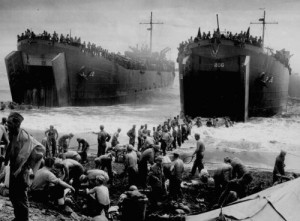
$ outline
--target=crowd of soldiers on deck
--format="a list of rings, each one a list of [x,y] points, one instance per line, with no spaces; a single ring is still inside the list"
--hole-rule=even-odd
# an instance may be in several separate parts
[[[68,34],[65,37],[62,33],[59,38],[59,35],[54,31],[53,35],[44,30],[42,34],[36,34],[28,28],[25,32],[20,35],[17,35],[18,42],[26,39],[33,40],[38,39],[50,41],[53,43],[51,44],[59,43],[71,45],[77,47],[79,47],[82,52],[94,56],[103,57],[109,60],[117,63],[127,69],[142,70],[147,70],[170,71],[174,71],[174,65],[169,61],[165,59],[161,59],[157,56],[152,56],[149,58],[142,60],[137,59],[133,59],[129,57],[122,55],[119,51],[118,53],[110,52],[108,50],[89,42],[87,44],[85,41],[81,42],[81,38],[75,36],[74,38]]]
[[[291,74],[291,70],[292,72],[289,62],[290,58],[294,55],[291,55],[289,51],[287,51],[284,49],[281,50],[276,50],[276,53],[273,53],[272,49],[271,51],[272,55],[286,67],[289,69],[290,74]]]
[[[60,36],[54,31],[52,35],[48,32],[44,30],[43,33],[39,34],[36,34],[32,31],[28,29],[25,32],[20,35],[17,35],[18,42],[26,39],[33,40],[39,40],[37,39],[51,41],[54,43],[60,43],[67,44],[80,47],[84,44],[81,44],[81,39],[79,36],[77,39],[76,35],[74,38],[70,36],[72,35],[67,34],[65,37],[62,33]]]
[[[211,34],[209,30],[206,34],[204,31],[201,35],[200,29],[196,37],[194,39],[192,36],[186,41],[180,43],[179,48],[178,47],[179,52],[183,52],[185,47],[190,43],[197,43],[202,40],[211,40],[220,39],[229,40],[233,41],[235,45],[242,47],[246,44],[250,44],[259,47],[263,46],[262,45],[262,38],[260,37],[255,36],[250,35],[249,30],[249,28],[247,32],[240,31],[242,32],[233,34],[232,32],[226,31],[222,33],[220,31],[216,30],[212,33]]]
[[[226,31],[228,32],[220,33],[218,31],[214,31],[214,32],[211,36],[210,31],[206,34],[204,31],[202,35],[198,35],[194,40],[194,42],[198,42],[196,41],[201,40],[216,38],[220,38],[222,39],[231,40],[240,43],[244,43],[251,44],[255,46],[261,47],[262,40],[261,37],[254,37],[247,32],[244,32],[242,31],[239,33],[232,34],[232,32]]]
[[[111,216],[115,210],[110,206],[110,196],[109,192],[116,180],[116,174],[113,170],[113,165],[117,162],[118,152],[123,149],[124,153],[123,163],[128,181],[122,185],[127,185],[127,190],[121,195],[118,203],[120,220],[145,220],[145,211],[157,209],[165,200],[170,201],[178,208],[189,212],[189,208],[181,203],[177,203],[182,197],[182,183],[186,169],[183,162],[180,151],[176,150],[167,154],[168,150],[178,149],[188,138],[194,125],[202,126],[200,118],[194,123],[191,117],[185,116],[180,119],[178,115],[153,128],[152,136],[147,124],[143,125],[136,132],[136,124],[127,132],[128,144],[121,145],[119,141],[120,129],[111,135],[104,130],[104,126],[100,125],[100,131],[92,133],[97,134],[98,150],[96,158],[88,158],[88,152],[91,145],[83,138],[77,138],[78,145],[77,150],[71,150],[70,145],[74,135],[71,133],[60,136],[54,125],[45,131],[45,136],[40,144],[20,126],[24,119],[22,115],[16,112],[11,112],[7,119],[3,118],[0,127],[0,139],[3,140],[0,165],[3,170],[0,176],[0,181],[5,181],[0,186],[0,194],[9,196],[13,206],[16,220],[28,220],[28,213],[27,191],[31,200],[56,205],[58,210],[70,215],[73,211],[71,207],[75,205],[74,199],[81,199],[80,212],[88,216],[97,217]],[[213,175],[201,172],[204,168],[203,159],[205,152],[205,145],[200,139],[200,134],[195,133],[196,147],[192,155],[195,159],[188,179],[194,178],[197,169],[198,169],[201,182],[212,184],[214,189],[220,196],[216,207],[222,207],[240,198],[246,196],[248,187],[252,180],[252,175],[240,159],[236,158],[224,157],[224,164],[220,165]],[[276,159],[274,170],[274,183],[285,177],[284,162],[286,152],[282,151]],[[88,169],[84,168],[87,163],[92,163],[94,167]],[[71,193],[66,195],[68,189]],[[111,141],[111,145],[106,144]]]

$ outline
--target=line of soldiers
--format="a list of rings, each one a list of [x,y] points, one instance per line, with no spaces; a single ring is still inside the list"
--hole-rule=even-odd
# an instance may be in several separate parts
[[[166,194],[167,193],[165,183],[169,179],[169,189],[168,200],[176,200],[182,197],[180,185],[183,179],[184,165],[179,153],[175,151],[172,156],[173,163],[165,151],[165,146],[162,135],[160,146],[159,142],[155,142],[154,134],[151,138],[147,129],[147,125],[142,125],[138,137],[138,150],[134,149],[136,133],[135,130],[136,126],[134,125],[127,133],[130,144],[126,146],[125,165],[125,170],[128,176],[128,186],[137,186],[146,189],[149,185],[151,190],[148,196],[151,207],[155,208],[167,197]],[[247,187],[253,179],[248,170],[238,158],[231,159],[226,157],[224,160],[225,164],[219,168],[211,179],[214,180],[216,189],[220,195],[218,206],[223,206],[237,199],[245,196]],[[200,139],[200,135],[195,133],[196,149],[192,156],[196,156],[189,178],[193,177],[198,169],[200,174],[204,167],[203,162],[205,147],[204,143]],[[111,152],[97,157],[94,162],[99,161],[96,165],[100,165],[100,162],[108,156],[113,156]],[[163,127],[163,133],[168,133],[167,122]],[[104,137],[108,137],[103,127],[99,134],[104,134]],[[112,160],[107,160],[106,164],[111,165]],[[190,121],[188,117],[185,121]],[[173,119],[176,123],[176,118]]]
[[[182,177],[184,170],[183,163],[178,152],[173,152],[173,163],[164,150],[164,145],[163,136],[156,140],[156,133],[159,129],[153,128],[153,136],[150,136],[150,132],[147,129],[147,125],[142,125],[138,133],[138,145],[137,150],[134,149],[136,134],[136,126],[134,125],[127,133],[129,140],[129,144],[126,148],[125,167],[125,171],[127,171],[129,186],[134,185],[146,188],[147,184],[151,187],[151,191],[149,195],[150,205],[156,207],[164,197],[166,192],[165,182],[168,178],[170,182],[169,191],[169,199],[176,199],[180,198]],[[206,183],[209,179],[213,181],[217,193],[220,195],[217,207],[224,206],[238,199],[246,196],[247,190],[249,185],[252,181],[252,175],[240,159],[226,157],[223,164],[219,167],[211,177],[207,174]],[[200,139],[200,135],[195,133],[196,145],[196,149],[193,156],[196,156],[190,175],[191,179],[195,174],[196,170],[199,169],[199,175],[204,167],[203,160],[205,149],[204,143]],[[274,171],[274,182],[276,182],[276,177],[284,178],[284,167],[282,162],[284,160],[281,152],[280,155],[276,160]],[[172,123],[177,121],[175,116],[174,121],[169,120],[164,123],[162,133],[169,133],[168,124],[173,130]],[[188,116],[184,121],[188,125],[191,120]]]

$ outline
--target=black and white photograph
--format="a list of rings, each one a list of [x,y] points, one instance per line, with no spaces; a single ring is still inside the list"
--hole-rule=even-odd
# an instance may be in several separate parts
[[[300,215],[300,118],[300,1],[294,0],[88,0],[0,0],[0,208],[0,221],[164,221],[220,221],[239,220],[264,221],[272,220],[297,221]]]

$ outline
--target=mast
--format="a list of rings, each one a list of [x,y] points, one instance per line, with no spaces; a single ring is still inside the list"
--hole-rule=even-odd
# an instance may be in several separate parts
[[[150,24],[150,28],[146,29],[150,31],[150,52],[152,52],[152,35],[153,25],[156,24],[164,24],[161,22],[153,22],[152,19],[152,13],[151,11],[150,22],[148,23],[139,23],[142,24]]]
[[[266,23],[267,24],[278,24],[278,22],[267,22],[265,21],[266,15],[265,9],[264,11],[263,18],[261,18],[258,20],[262,22],[250,22],[250,24],[261,24],[263,25],[262,40],[262,47],[264,47],[265,30]]]
[[[219,24],[218,14],[216,14],[217,22],[217,29],[218,35],[220,33]]]

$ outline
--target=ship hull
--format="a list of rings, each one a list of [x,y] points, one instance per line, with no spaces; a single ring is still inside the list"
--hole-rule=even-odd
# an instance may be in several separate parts
[[[223,117],[227,116],[237,120],[247,120],[248,117],[257,116],[268,116],[276,114],[285,109],[288,97],[289,69],[269,54],[264,52],[262,48],[251,45],[236,46],[231,40],[206,40],[199,43],[194,43],[190,44],[186,52],[179,55],[178,62],[179,62],[180,82],[181,110],[187,115],[194,117],[198,116],[209,117]]]
[[[107,105],[135,101],[148,92],[173,85],[175,71],[153,70],[137,70],[125,68],[114,61],[101,56],[96,56],[89,53],[82,52],[80,48],[64,44],[41,40],[29,41],[31,40],[23,40],[18,43],[18,51],[11,52],[5,59],[9,82],[13,101],[18,103],[22,103],[43,106],[74,106],[97,105]]]
[[[300,89],[299,91],[300,85],[300,76],[295,74],[292,74],[291,76],[290,74],[289,90],[289,97],[293,99],[300,100]]]

